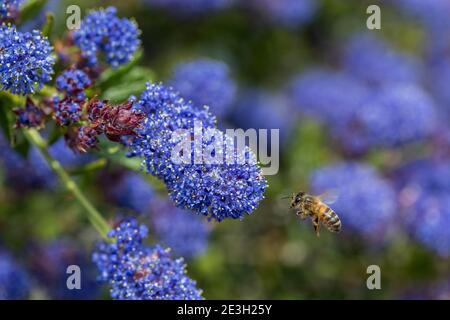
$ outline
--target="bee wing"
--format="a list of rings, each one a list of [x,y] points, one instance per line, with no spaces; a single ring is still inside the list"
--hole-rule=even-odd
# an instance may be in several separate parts
[[[334,190],[328,190],[325,192],[317,196],[318,199],[324,203],[328,204],[332,204],[337,201],[339,197],[338,193],[336,189],[332,189]]]

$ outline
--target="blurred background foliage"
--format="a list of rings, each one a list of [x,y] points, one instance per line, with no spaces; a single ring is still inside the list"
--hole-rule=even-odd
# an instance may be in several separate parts
[[[427,224],[426,208],[409,224],[402,206],[402,185],[408,178],[397,180],[397,171],[413,160],[432,159],[448,166],[448,140],[437,143],[435,132],[411,141],[380,146],[375,143],[361,151],[348,150],[346,138],[341,138],[331,122],[304,111],[290,95],[290,85],[294,78],[312,70],[347,68],[341,57],[350,36],[366,32],[366,9],[369,4],[379,4],[382,11],[382,29],[368,32],[374,37],[384,39],[395,52],[411,56],[418,61],[421,74],[430,69],[428,50],[432,51],[430,27],[417,16],[388,1],[333,0],[313,1],[314,10],[300,22],[287,23],[290,1],[279,1],[286,11],[275,16],[276,9],[260,10],[269,0],[238,1],[215,10],[186,11],[174,1],[174,6],[152,5],[152,0],[107,1],[81,0],[75,2],[84,9],[116,5],[120,16],[134,17],[141,30],[142,52],[140,58],[120,72],[106,71],[99,86],[102,90],[102,98],[120,102],[143,91],[146,81],[171,82],[176,89],[180,79],[172,79],[176,65],[198,59],[213,59],[225,63],[236,87],[233,100],[218,121],[222,128],[242,127],[281,128],[280,172],[276,175],[267,177],[269,186],[265,198],[255,212],[241,221],[208,222],[208,233],[205,246],[199,253],[186,257],[189,274],[203,290],[206,299],[354,299],[449,298],[450,213],[447,207],[441,209],[440,238],[425,241],[415,225]],[[84,260],[89,270],[89,255],[97,237],[75,200],[60,187],[44,187],[41,180],[25,186],[17,176],[12,184],[7,169],[1,171],[0,210],[0,245],[11,250],[35,279],[44,273],[32,260],[30,252],[39,252],[37,247],[47,247],[54,242],[68,241],[81,255],[70,258],[77,263]],[[339,185],[341,201],[351,201],[345,208],[353,208],[343,221],[343,233],[336,235],[325,231],[317,238],[309,221],[300,221],[289,209],[289,201],[281,198],[301,190],[315,193],[310,177],[316,170],[342,162],[358,162],[376,169],[379,177],[395,190],[395,209],[391,210],[379,233],[369,236],[357,228],[347,228],[347,219],[359,219],[361,224],[365,224],[365,196],[346,196],[347,185]],[[130,196],[147,188],[138,186],[143,182],[151,185],[148,197],[159,197],[163,202],[167,196],[163,186],[150,176],[139,174],[141,181],[130,182],[129,189],[108,190],[131,171],[139,172],[139,161],[125,158],[122,153],[111,155],[108,142],[103,142],[100,151],[85,164],[77,165],[70,170],[85,192],[112,222],[117,215],[125,215],[140,210],[117,201],[117,194]],[[46,281],[33,280],[32,298],[66,297],[53,288],[66,283],[63,273],[52,271]],[[51,38],[56,39],[65,32],[65,8],[72,2],[49,1],[49,8],[55,11],[55,22]],[[380,266],[382,274],[382,290],[368,290],[366,286],[366,268],[373,264]],[[366,70],[389,74],[382,62],[387,56],[379,56]],[[152,218],[142,214],[141,221],[149,224],[152,241],[159,241],[165,237],[152,228]],[[444,79],[433,75],[420,83],[421,88],[428,90]],[[448,132],[448,113],[439,111],[439,133]],[[324,84],[323,91],[316,90],[317,100],[333,103]],[[431,241],[447,244],[446,250],[435,250]],[[447,109],[434,94],[433,103],[441,110]],[[100,298],[99,289],[82,297]],[[384,199],[377,199],[378,193],[370,199],[382,207]],[[415,1],[398,1],[412,7]],[[340,105],[329,105],[320,112],[335,108]],[[104,156],[108,159],[106,163],[94,161]],[[49,271],[45,261],[37,265]],[[189,245],[181,232],[176,235]],[[37,170],[33,163],[23,165]],[[439,41],[450,41],[443,34]],[[351,96],[353,92],[344,92],[340,95]],[[421,126],[411,121],[407,126]],[[390,130],[380,125],[377,130]],[[383,117],[390,117],[390,112],[386,111]],[[361,183],[372,184],[370,179]]]

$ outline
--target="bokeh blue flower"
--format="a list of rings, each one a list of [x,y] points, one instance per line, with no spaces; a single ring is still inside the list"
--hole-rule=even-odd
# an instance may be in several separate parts
[[[154,199],[151,204],[150,219],[152,229],[155,235],[161,244],[172,249],[175,255],[190,258],[198,256],[204,253],[208,245],[208,241],[211,230],[211,226],[207,224],[203,216],[193,216],[191,212],[176,207],[168,201],[163,199]]]
[[[371,148],[400,146],[412,142],[420,141],[430,137],[436,130],[438,122],[438,115],[433,99],[422,89],[416,85],[402,84],[398,84],[383,87],[368,95],[366,101],[353,111],[351,117],[347,119],[345,124],[336,128],[336,133],[339,137],[344,148],[351,151],[358,153],[366,151]]]
[[[211,112],[219,118],[226,114],[234,100],[236,92],[236,85],[234,81],[231,77],[230,69],[224,62],[216,60],[204,58],[178,64],[174,67],[173,74],[169,82],[174,89],[179,92],[181,96],[188,100],[192,100],[195,105],[206,105],[210,107]]]
[[[21,4],[22,4],[23,0],[1,0],[0,3],[0,23],[1,23],[3,19],[10,18],[14,16],[18,11]]]
[[[269,21],[275,24],[291,28],[295,28],[311,21],[318,8],[319,4],[313,0],[251,0],[250,3],[254,8],[262,13],[267,19]]]
[[[418,61],[413,57],[404,53],[401,53],[391,47],[382,39],[367,33],[354,35],[344,44],[343,65],[344,69],[357,78],[371,85],[384,85],[392,83],[415,83],[419,81],[420,73],[420,66]]]
[[[338,199],[331,206],[341,219],[343,231],[354,232],[371,239],[382,240],[384,235],[388,232],[395,219],[397,211],[396,204],[396,194],[390,183],[379,175],[374,168],[366,164],[351,162],[342,162],[317,169],[311,175],[310,182],[312,190],[317,194],[319,194],[330,191],[338,195]]]
[[[281,145],[285,145],[293,131],[295,122],[297,120],[296,111],[290,104],[285,96],[279,93],[273,93],[263,89],[255,89],[249,89],[239,94],[232,113],[232,121],[238,128],[249,129],[279,129],[279,132]],[[270,138],[270,131],[268,135]]]
[[[313,117],[328,124],[335,126],[339,126],[346,123],[351,116],[354,110],[358,108],[362,105],[370,91],[366,86],[356,79],[344,72],[337,71],[321,68],[316,68],[297,75],[291,81],[289,85],[290,96],[294,107],[298,108],[300,112]]]
[[[410,233],[420,242],[433,251],[444,257],[450,257],[450,236],[448,231],[450,224],[450,165],[446,162],[436,160],[426,159],[415,161],[405,165],[396,172],[395,176],[399,191],[400,196],[399,201],[405,223]]]
[[[127,174],[122,174],[112,185],[106,186],[108,196],[115,204],[121,208],[128,209],[134,211],[135,213],[142,214],[148,213],[151,202],[155,196],[155,191],[151,185],[144,177],[137,173],[131,173]]]
[[[26,271],[23,266],[21,266],[11,254],[3,249],[0,249],[0,300],[19,300],[28,298],[30,292],[31,284],[31,279]]]
[[[52,299],[65,299],[69,300],[82,299],[95,299],[99,297],[100,291],[100,285],[96,280],[96,272],[95,268],[91,263],[89,257],[85,249],[81,248],[79,244],[73,241],[60,239],[46,244],[33,245],[30,249],[29,258],[32,271],[35,276],[38,283]],[[67,273],[68,266],[78,266],[81,272],[80,283],[81,289],[69,289],[67,285],[68,277],[71,275]]]
[[[150,6],[163,8],[166,10],[175,15],[188,16],[203,14],[225,8],[229,7],[235,0],[143,0]]]

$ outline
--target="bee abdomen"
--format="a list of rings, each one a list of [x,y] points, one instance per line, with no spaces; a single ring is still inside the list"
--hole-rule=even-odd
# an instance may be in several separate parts
[[[340,232],[341,230],[341,222],[339,216],[330,208],[328,206],[324,213],[324,224],[328,229],[329,230],[333,232]]]

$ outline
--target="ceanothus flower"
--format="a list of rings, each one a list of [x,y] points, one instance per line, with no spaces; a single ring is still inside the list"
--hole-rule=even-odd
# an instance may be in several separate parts
[[[450,27],[450,24],[448,19],[448,15],[450,11],[450,2],[447,0],[429,0],[425,1],[421,0],[391,0],[392,4],[394,5],[408,14],[419,18],[422,22],[431,27]]]
[[[98,298],[100,291],[100,287],[96,279],[96,272],[95,268],[90,262],[89,256],[85,252],[79,248],[79,244],[66,240],[58,240],[50,243],[34,246],[30,249],[29,258],[33,274],[38,282],[46,291],[52,299],[93,299]],[[76,265],[80,267],[81,272],[80,289],[70,290],[67,286],[67,280],[69,275],[66,271],[69,265]]]
[[[0,250],[0,300],[20,300],[25,299],[28,297],[30,290],[30,278],[22,266],[18,264],[16,260],[9,253],[4,250]]]
[[[0,22],[4,19],[14,17],[18,11],[20,6],[23,1],[24,0],[0,0]]]
[[[188,16],[207,13],[213,11],[225,8],[231,5],[234,0],[146,0],[147,3],[152,6],[163,8],[167,10],[176,15]]]
[[[319,194],[331,190],[338,194],[338,199],[331,206],[341,219],[344,232],[348,230],[356,232],[373,239],[381,238],[388,229],[396,213],[396,195],[390,184],[378,175],[374,168],[368,165],[351,162],[343,162],[318,169],[311,174],[310,184],[314,193]]]
[[[450,118],[450,91],[445,84],[450,80],[450,57],[440,56],[435,59],[429,62],[427,70],[427,79],[430,84],[429,88],[438,103],[438,106],[441,108],[442,114],[444,118],[443,125],[447,126],[449,125],[445,125]]]
[[[50,80],[53,73],[53,67],[55,60],[52,54],[52,48],[47,38],[42,35],[40,31],[34,30],[31,32],[19,32],[13,26],[1,25],[0,30],[0,88],[15,94],[27,95],[25,94],[35,93],[36,88],[41,89],[44,84]]]
[[[450,300],[450,279],[441,279],[435,282],[423,284],[417,286],[417,284],[413,284],[401,297],[402,300]]]
[[[207,107],[197,107],[181,98],[176,92],[161,85],[147,84],[147,89],[143,92],[139,101],[134,107],[146,116],[138,135],[130,142],[131,155],[144,157],[144,164],[148,172],[162,180],[166,185],[171,198],[178,207],[188,209],[220,221],[226,218],[241,218],[255,210],[262,198],[266,187],[266,183],[256,162],[255,155],[247,147],[243,150],[234,150],[237,148],[229,148],[227,156],[230,161],[225,162],[223,157],[215,164],[205,164],[201,157],[204,150],[211,150],[211,156],[221,149],[234,144],[230,137],[222,136],[220,131],[215,128],[216,119],[208,111]],[[178,155],[184,152],[175,153],[176,147],[183,143],[183,135],[176,135],[184,129],[184,137],[189,139],[191,153],[182,155],[185,160],[178,163]],[[195,124],[201,125],[199,132],[195,132]],[[197,144],[192,147],[194,142],[190,137],[194,137]],[[219,140],[215,140],[217,136],[221,136]],[[189,131],[189,138],[185,135]]]
[[[418,86],[403,84],[397,84],[383,87],[373,92],[361,106],[353,111],[352,117],[342,126],[334,130],[335,134],[339,137],[344,148],[357,153],[373,147],[393,147],[416,141],[422,140],[430,136],[435,130],[437,122],[437,116],[434,103],[430,96]]]
[[[395,176],[399,188],[400,200],[400,206],[404,215],[403,219],[411,235],[426,247],[444,257],[450,257],[450,233],[448,232],[450,227],[450,165],[444,162],[429,160],[421,160],[406,165],[397,172]]]
[[[119,178],[119,181],[112,186],[107,192],[109,197],[120,207],[132,210],[139,214],[147,213],[150,207],[150,203],[154,197],[154,190],[150,183],[143,178],[140,174],[133,173],[129,174],[125,174]]]
[[[234,99],[236,91],[236,85],[230,76],[230,71],[228,66],[223,62],[210,59],[199,59],[192,61],[178,64],[174,69],[170,83],[185,99],[192,100],[195,105],[205,105],[209,106],[212,113],[220,117],[226,113]]]
[[[52,105],[54,113],[54,118],[56,122],[59,126],[67,126],[71,125],[80,121],[82,114],[82,107],[79,102],[69,98],[60,99],[57,95],[53,97]]]
[[[0,134],[0,162],[5,170],[5,178],[8,185],[20,191],[34,189],[50,189],[56,186],[57,182],[57,178],[37,148],[33,147],[29,150],[27,157],[21,155],[10,147],[2,134]],[[69,169],[84,165],[93,160],[92,155],[85,155],[75,154],[65,143],[64,139],[62,138],[49,147],[49,152],[56,160],[60,162],[62,166]]]
[[[132,20],[123,18],[116,17],[117,9],[113,7],[109,7],[106,9],[94,10],[81,21],[80,29],[75,31],[73,35],[75,44],[81,49],[83,58],[86,58],[90,65],[96,65],[98,62],[98,56],[101,52],[105,55],[106,61],[109,65],[115,68],[130,61],[133,56],[140,46],[140,41],[138,37],[140,33],[136,23]]]
[[[345,73],[341,72],[323,69],[314,69],[298,75],[290,82],[290,95],[292,100],[292,104],[303,113],[314,117],[328,124],[338,125],[346,124],[355,109],[357,109],[362,105],[370,91],[366,86],[356,79]]]
[[[30,149],[26,158],[11,148],[4,136],[0,133],[0,162],[5,170],[5,178],[7,185],[21,192],[32,189],[52,188],[56,183],[56,177],[36,147]]]
[[[362,153],[373,147],[391,147],[425,139],[435,132],[437,121],[437,112],[433,99],[419,86],[409,83],[393,83],[379,87],[375,91],[370,89],[347,74],[318,71],[314,71],[295,78],[291,85],[291,95],[293,103],[304,113],[312,116],[326,124],[331,136],[339,141],[344,149],[352,153]]]
[[[206,249],[208,244],[208,240],[211,229],[202,216],[192,216],[192,213],[176,207],[168,201],[161,199],[153,199],[151,206],[150,219],[152,228],[158,240],[164,245],[171,248],[176,255],[182,256],[188,258],[201,255]]]
[[[144,225],[139,225],[135,219],[129,219],[124,221],[109,233],[109,237],[113,242],[101,242],[93,254],[93,260],[99,271],[99,280],[110,285],[110,294],[113,299],[126,300],[197,300],[202,299],[202,291],[196,287],[196,283],[186,275],[186,266],[182,258],[173,260],[168,249],[163,249],[160,245],[148,246],[143,243],[148,231]]]
[[[48,150],[51,156],[59,162],[64,168],[71,169],[81,166],[85,165],[94,160],[94,156],[90,154],[83,154],[75,153],[67,144],[64,138],[59,138],[56,142],[49,146]]]
[[[413,57],[396,51],[380,38],[367,34],[359,34],[350,38],[345,44],[343,60],[344,68],[352,75],[361,80],[373,85],[396,83],[417,82],[420,74],[419,70],[418,63]]]
[[[45,114],[41,107],[35,104],[32,99],[28,97],[26,100],[25,107],[23,108],[18,107],[11,110],[16,114],[16,119],[15,128],[41,128],[44,126],[45,118]]]
[[[78,101],[83,101],[86,97],[84,90],[91,85],[91,81],[88,75],[84,71],[77,69],[69,69],[64,71],[61,75],[56,78],[56,88],[60,91],[64,92],[70,97]]]
[[[265,91],[261,89],[249,89],[240,94],[234,107],[232,117],[233,123],[241,128],[246,129],[252,128],[257,129],[279,129],[281,144],[286,143],[289,136],[292,132],[296,118],[295,110],[291,110],[290,106],[287,102],[284,96],[278,94]],[[270,131],[268,135],[270,138]]]
[[[317,11],[318,6],[315,0],[252,0],[251,5],[257,10],[264,14],[269,21],[282,26],[293,28],[297,27],[309,22]]]

